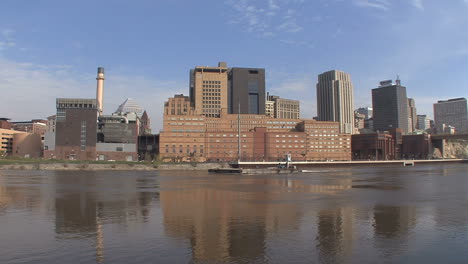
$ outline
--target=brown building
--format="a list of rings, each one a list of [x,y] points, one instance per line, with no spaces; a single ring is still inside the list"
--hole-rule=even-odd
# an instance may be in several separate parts
[[[40,135],[25,132],[6,129],[0,129],[0,156],[15,156],[27,158],[40,158],[42,155],[42,150],[41,139]]]
[[[98,112],[97,103],[96,99],[75,99],[59,98],[56,102],[57,111],[56,122],[55,157],[58,159],[67,159],[90,160],[96,159],[97,122]]]
[[[431,135],[427,134],[421,134],[417,135],[404,135],[402,138],[402,153],[401,151],[402,158],[409,159],[426,159],[431,158],[432,148]]]
[[[0,118],[0,129],[11,129],[12,126],[10,122],[8,121],[11,119],[5,118]]]
[[[369,134],[358,134],[352,135],[352,146],[353,160],[391,160],[395,159],[395,142],[394,138],[391,134],[385,133],[371,133]]]
[[[180,94],[168,99],[168,100],[164,105],[164,115],[186,115],[191,114],[191,115],[195,114],[194,106],[193,108],[191,105],[190,98],[187,96],[182,95],[184,94]]]
[[[339,122],[321,122],[313,120],[297,120],[272,118],[265,115],[245,115],[227,114],[227,109],[222,109],[218,118],[211,118],[196,114],[193,110],[189,109],[181,114],[171,114],[173,107],[171,103],[176,100],[172,97],[165,105],[163,125],[163,130],[160,134],[160,154],[163,159],[169,159],[181,161],[196,160],[233,161],[238,159],[239,148],[241,160],[282,160],[288,152],[294,160],[351,160],[351,150],[350,135],[339,134]],[[237,139],[240,133],[240,140]]]
[[[138,137],[138,156],[139,160],[153,161],[159,153],[159,135],[145,134],[147,135],[142,135]]]
[[[202,114],[208,117],[219,117],[221,109],[228,109],[228,69],[226,63],[220,62],[217,67],[199,66],[196,67],[190,71],[190,94],[191,106]]]
[[[40,135],[42,143],[43,144],[44,142],[45,134],[47,130],[47,125],[48,121],[46,120],[38,119],[34,119],[30,121],[12,122],[11,121],[12,127],[12,129],[29,133]]]

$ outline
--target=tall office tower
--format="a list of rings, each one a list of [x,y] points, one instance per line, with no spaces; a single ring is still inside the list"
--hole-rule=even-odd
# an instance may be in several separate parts
[[[238,114],[240,109],[240,114],[265,114],[265,70],[258,68],[230,68],[228,72],[228,112],[231,114]]]
[[[273,112],[266,115],[276,118],[291,119],[300,119],[300,103],[298,100],[286,99],[276,96],[267,94],[267,98],[266,105],[273,108],[268,110]]]
[[[219,117],[222,108],[228,110],[228,70],[226,62],[219,62],[218,67],[198,66],[194,69],[190,70],[190,100],[191,106],[195,108],[195,110],[208,117]]]
[[[97,78],[96,77],[97,82],[96,97],[97,102],[98,114],[102,114],[103,110],[103,98],[104,80],[105,80],[104,75],[104,68],[102,67],[98,67]]]
[[[379,131],[388,131],[394,128],[401,128],[404,133],[408,133],[409,129],[408,99],[406,92],[406,87],[401,86],[400,80],[397,80],[395,84],[390,80],[380,82],[380,86],[378,88],[372,89],[373,117],[373,122],[374,130]]]
[[[333,70],[321,74],[318,76],[317,91],[317,113],[319,121],[334,121],[340,123],[340,132],[351,134],[354,132],[354,107],[353,86],[350,75],[341,71]]]
[[[417,122],[417,113],[416,109],[415,100],[412,98],[408,98],[408,105],[409,123],[409,132],[412,132],[416,130]]]
[[[444,133],[443,125],[455,127],[456,133],[468,133],[468,121],[467,106],[467,102],[466,98],[454,98],[456,99],[442,100],[434,104],[434,115],[436,131],[439,134]]]
[[[420,130],[424,131],[430,129],[430,119],[426,116],[428,115],[417,115],[417,129]]]

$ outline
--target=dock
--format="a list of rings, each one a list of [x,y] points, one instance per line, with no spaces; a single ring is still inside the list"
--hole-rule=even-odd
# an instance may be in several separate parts
[[[337,167],[360,166],[413,166],[425,164],[431,164],[454,163],[464,163],[468,162],[468,160],[464,159],[436,159],[432,160],[396,160],[374,161],[293,161],[289,162],[289,166],[293,167],[294,165],[298,168],[325,167]],[[238,168],[247,169],[254,168],[259,169],[278,166],[280,164],[287,164],[284,162],[267,162],[245,161],[241,161],[229,164],[234,168]]]

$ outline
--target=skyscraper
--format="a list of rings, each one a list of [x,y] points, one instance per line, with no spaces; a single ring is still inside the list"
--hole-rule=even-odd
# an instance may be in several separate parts
[[[406,87],[401,86],[400,80],[397,80],[395,84],[390,80],[380,82],[380,86],[378,88],[372,89],[373,117],[373,126],[376,131],[388,131],[394,128],[401,128],[404,134],[409,132],[409,121],[408,100],[406,92]]]
[[[417,113],[416,109],[415,100],[412,98],[408,98],[408,105],[409,123],[409,132],[412,132],[416,130],[417,122]]]
[[[443,125],[456,127],[455,128],[456,133],[468,133],[468,121],[467,106],[467,102],[466,98],[454,98],[456,99],[442,100],[434,104],[434,115],[436,130],[437,134],[444,133]]]
[[[191,106],[204,115],[208,117],[219,117],[221,109],[228,109],[228,70],[226,62],[219,62],[218,67],[198,66],[194,69],[190,70],[190,98]]]
[[[228,72],[228,104],[229,108],[228,112],[231,114],[238,114],[239,103],[240,105],[240,114],[265,114],[265,70],[258,68],[230,68]]]
[[[340,123],[340,132],[351,134],[354,132],[354,109],[353,86],[350,75],[341,71],[333,70],[321,74],[318,76],[317,91],[317,113],[319,121],[334,121]]]

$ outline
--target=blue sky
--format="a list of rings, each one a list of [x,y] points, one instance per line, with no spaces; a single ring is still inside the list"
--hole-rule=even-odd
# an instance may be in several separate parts
[[[407,89],[409,97],[415,98],[419,114],[432,115],[432,104],[438,100],[457,97],[468,97],[468,0],[260,0],[256,1],[238,0],[199,1],[177,0],[158,1],[118,0],[109,1],[1,0],[0,5],[0,89],[2,96],[0,107],[0,116],[21,120],[46,117],[55,114],[55,97],[95,97],[96,67],[103,66],[106,70],[104,104],[105,112],[110,113],[129,96],[149,112],[155,130],[161,129],[162,103],[175,93],[188,94],[188,70],[198,65],[217,65],[218,61],[228,61],[228,66],[265,68],[267,73],[267,91],[284,97],[301,100],[303,118],[312,118],[316,112],[315,86],[318,74],[333,69],[342,70],[351,74],[355,90],[355,107],[371,106],[371,89],[376,87],[380,80],[400,78]]]

